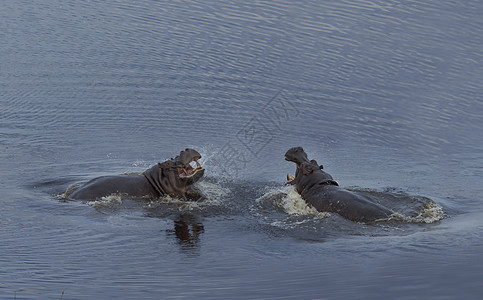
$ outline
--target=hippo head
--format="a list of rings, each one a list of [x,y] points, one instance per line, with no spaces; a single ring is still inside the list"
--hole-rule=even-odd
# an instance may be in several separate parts
[[[177,177],[182,184],[186,185],[191,185],[200,179],[204,174],[204,170],[198,161],[202,157],[197,151],[193,149],[188,148],[180,152],[180,154],[171,160],[176,168],[177,173]]]
[[[293,162],[297,164],[297,166],[303,163],[304,162],[309,162],[308,157],[307,155],[302,147],[295,147],[288,150],[285,155],[285,160]]]
[[[187,190],[204,175],[204,170],[198,161],[202,157],[196,150],[187,148],[174,158],[158,164],[149,169],[144,172],[145,176],[160,196],[167,194],[176,197],[184,197]]]
[[[299,192],[303,189],[316,183],[333,182],[334,185],[338,185],[333,179],[331,175],[323,171],[323,166],[318,164],[316,160],[309,160],[307,155],[302,147],[295,147],[288,150],[285,155],[285,160],[293,162],[296,164],[296,171],[295,176],[291,176],[287,173],[287,184],[297,185],[296,187]]]

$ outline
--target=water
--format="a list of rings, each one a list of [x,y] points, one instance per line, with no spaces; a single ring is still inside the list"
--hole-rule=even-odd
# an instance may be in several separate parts
[[[36,2],[2,0],[0,12],[0,192],[0,299],[168,299],[172,298],[223,299],[229,298],[288,299],[390,298],[395,299],[476,299],[482,294],[483,213],[481,180],[483,175],[482,102],[483,4],[479,1],[433,1],[402,3],[395,1],[290,1],[207,3],[142,1]],[[143,171],[156,162],[166,160],[188,146],[201,152],[206,177],[199,185],[205,196],[202,202],[183,203],[176,199],[136,200],[113,195],[95,203],[65,201],[60,195],[72,184],[103,175]],[[301,145],[343,186],[367,194],[403,216],[373,225],[352,223],[335,215],[316,213],[304,206],[294,191],[283,185],[287,173],[296,169],[282,157],[288,148]]]

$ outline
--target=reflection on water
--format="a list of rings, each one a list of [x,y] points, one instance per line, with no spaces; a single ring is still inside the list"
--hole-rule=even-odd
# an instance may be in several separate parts
[[[200,236],[204,231],[204,227],[202,223],[194,216],[189,214],[180,214],[174,222],[174,234],[178,242],[182,249],[192,251],[200,246]],[[167,232],[172,234],[173,230]]]

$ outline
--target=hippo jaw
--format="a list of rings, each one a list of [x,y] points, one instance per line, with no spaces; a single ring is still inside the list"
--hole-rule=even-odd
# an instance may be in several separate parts
[[[181,183],[185,185],[191,185],[199,180],[204,174],[205,169],[201,165],[198,160],[202,157],[197,151],[193,149],[188,148],[183,151],[174,159],[174,163],[177,168],[178,177]]]
[[[179,181],[183,184],[187,186],[189,186],[193,184],[199,180],[204,174],[205,169],[201,166],[197,159],[193,158],[190,162],[183,167],[179,168],[178,169],[178,175]],[[192,165],[192,163],[196,163],[196,166]]]
[[[301,147],[293,147],[286,152],[285,156],[285,160],[293,162],[296,164],[296,171],[295,176],[291,176],[287,173],[287,184],[295,184],[295,180],[298,176],[300,172],[299,171],[300,168],[304,162],[309,162],[308,157],[303,148]]]
[[[196,179],[195,181],[199,180],[204,173],[204,169],[198,161],[202,157],[196,150],[187,148],[183,151],[181,151],[179,155],[173,160],[175,165],[177,168],[179,178],[188,180],[189,179]]]

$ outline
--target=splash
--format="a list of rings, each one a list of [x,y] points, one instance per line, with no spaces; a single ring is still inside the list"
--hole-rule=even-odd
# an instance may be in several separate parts
[[[282,209],[289,215],[299,215],[317,217],[321,218],[325,218],[330,216],[330,214],[326,212],[319,212],[313,207],[309,205],[303,200],[294,187],[290,186],[285,186],[272,189],[262,196],[256,200],[258,203],[265,202],[269,202],[273,204],[273,205]]]
[[[67,187],[67,188],[65,192],[57,195],[56,196],[57,199],[63,201],[67,201],[69,196],[83,184],[79,183],[76,183]]]
[[[438,205],[433,201],[430,200],[422,205],[416,212],[413,216],[406,217],[406,222],[417,223],[427,223],[427,224],[436,222],[441,220],[446,217],[442,207]]]
[[[207,201],[211,203],[218,204],[223,201],[230,192],[230,190],[226,188],[224,188],[220,185],[219,184],[210,182],[206,180],[205,180],[198,182],[196,185],[200,190],[203,196]]]
[[[150,200],[143,208],[150,209],[154,209],[166,205],[166,204],[178,206],[179,209],[183,211],[197,209],[202,209],[208,207],[217,206],[221,205],[224,201],[223,201],[229,193],[229,190],[220,186],[219,184],[213,183],[205,180],[197,183],[195,186],[201,194],[201,198],[197,200],[188,200],[181,198],[172,197],[168,195],[161,197],[157,199]]]
[[[125,195],[119,194],[110,194],[112,195],[102,197],[98,200],[94,201],[89,201],[87,204],[96,208],[110,208],[118,206],[122,204],[123,202],[123,196]]]
[[[406,216],[399,213],[392,213],[389,217],[384,219],[376,220],[376,222],[395,221],[399,221],[409,223],[424,223],[428,224],[436,222],[441,220],[447,217],[442,207],[438,205],[432,200],[428,200],[428,201],[422,204],[417,210],[413,212],[411,216]]]

